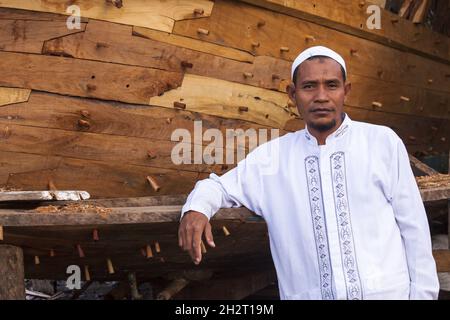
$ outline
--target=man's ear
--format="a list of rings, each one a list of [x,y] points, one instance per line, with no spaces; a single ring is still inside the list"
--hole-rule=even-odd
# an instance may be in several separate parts
[[[296,105],[295,92],[295,87],[294,83],[290,83],[287,87],[287,92],[290,99],[294,104],[295,105]]]
[[[346,82],[344,88],[345,96],[347,96],[351,90],[351,86],[352,87],[350,82]]]

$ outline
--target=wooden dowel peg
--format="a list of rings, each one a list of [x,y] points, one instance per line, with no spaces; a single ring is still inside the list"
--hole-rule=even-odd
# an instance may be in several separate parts
[[[182,68],[193,68],[193,64],[187,61],[181,61],[181,64]]]
[[[37,256],[34,256],[34,261],[35,265],[39,265],[40,264],[40,260],[39,256],[35,255]]]
[[[360,8],[363,8],[365,5],[366,4],[365,1],[360,1],[358,5],[359,5]]]
[[[238,108],[239,112],[248,112],[248,107],[242,106],[241,106]]]
[[[54,257],[55,255],[55,251],[52,249],[51,248],[49,255],[50,257]]]
[[[48,183],[48,189],[51,191],[56,191],[57,189],[53,181],[50,179]]]
[[[281,79],[280,78],[280,76],[276,74],[272,74],[272,79],[273,81]]]
[[[391,20],[392,23],[398,23],[399,22],[399,18],[395,17],[392,17]]]
[[[89,281],[91,280],[90,271],[89,273],[89,268],[86,264],[84,267],[85,279],[85,281]]]
[[[87,91],[95,91],[97,88],[97,86],[92,84],[87,84],[86,87]]]
[[[266,22],[263,20],[259,20],[257,24],[257,27],[260,28],[264,26],[265,26]]]
[[[90,114],[88,110],[81,110],[80,112],[81,116],[86,118],[90,118]]]
[[[171,118],[166,118],[166,123],[169,124],[173,121],[172,120]]]
[[[161,251],[159,242],[155,242],[155,249],[156,253],[160,253]]]
[[[306,41],[315,41],[315,37],[311,35],[306,35],[305,38]]]
[[[109,274],[114,274],[115,272],[112,262],[110,258],[107,258],[107,269]]]
[[[147,176],[146,178],[149,183],[155,192],[158,192],[161,188],[155,179],[151,176]]]
[[[76,246],[78,253],[78,254],[80,258],[84,258],[85,256],[84,252],[80,244],[77,244]]]
[[[154,153],[149,150],[148,149],[147,154],[148,158],[151,159],[151,160],[156,158],[156,154],[155,156]]]
[[[249,72],[244,72],[243,75],[245,78],[253,78],[253,74]]]
[[[209,35],[209,30],[201,28],[198,28],[197,31],[197,33],[205,35]]]
[[[351,55],[356,55],[358,51],[359,50],[353,48],[351,49],[350,50]]]
[[[153,253],[150,245],[146,245],[146,258],[153,258]]]
[[[428,79],[428,84],[432,84],[434,82],[433,79]]]
[[[289,47],[280,47],[280,52],[283,52],[281,53],[285,52],[289,52]]]
[[[225,236],[229,236],[230,234],[229,230],[225,227],[227,226],[223,226],[222,229],[224,233]]]
[[[202,8],[195,8],[193,12],[195,16],[196,15],[203,15],[204,13],[204,9]]]
[[[408,102],[410,101],[410,98],[403,96],[402,96],[399,98],[403,101]]]
[[[446,137],[441,137],[441,139],[439,139],[443,142],[446,142]]]
[[[99,234],[98,229],[93,229],[92,236],[93,240],[95,241],[99,241]]]
[[[78,126],[84,128],[90,128],[90,123],[88,121],[81,119],[79,119],[78,122]]]
[[[252,41],[251,46],[254,48],[260,47],[260,43],[255,41]]]
[[[186,109],[186,104],[179,102],[175,101],[174,104],[173,104],[175,108],[180,109]]]
[[[203,241],[201,241],[201,250],[202,254],[208,253],[207,252],[205,245]]]
[[[0,225],[0,241],[3,241],[4,240],[4,236],[3,227],[4,226]]]
[[[414,136],[409,136],[409,138],[408,136],[409,140],[414,141],[416,141],[416,137]]]
[[[382,103],[375,101],[373,103],[372,101],[372,106],[379,108],[383,107],[382,106]]]

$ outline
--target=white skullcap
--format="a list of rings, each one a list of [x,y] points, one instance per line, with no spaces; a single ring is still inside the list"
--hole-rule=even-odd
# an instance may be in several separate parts
[[[291,79],[293,80],[295,69],[302,63],[306,60],[312,57],[317,56],[323,56],[328,57],[334,60],[340,64],[343,67],[346,77],[347,75],[346,65],[344,60],[341,55],[330,49],[326,47],[322,46],[314,46],[316,47],[311,47],[307,49],[300,53],[294,61],[292,65],[291,72]]]

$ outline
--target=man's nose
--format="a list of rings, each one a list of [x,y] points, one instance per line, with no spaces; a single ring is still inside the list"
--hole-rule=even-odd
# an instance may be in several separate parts
[[[319,85],[317,89],[317,92],[315,97],[315,101],[323,103],[324,102],[328,102],[329,100],[328,93],[324,85]]]

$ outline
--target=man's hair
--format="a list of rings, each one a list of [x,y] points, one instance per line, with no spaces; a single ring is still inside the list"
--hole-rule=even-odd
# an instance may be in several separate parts
[[[331,58],[327,56],[317,55],[319,56],[314,56],[307,59],[305,60],[308,61],[316,59],[325,58],[331,59]],[[294,71],[293,78],[293,82],[296,87],[297,76],[297,72],[300,65],[299,66],[298,65]],[[340,66],[344,82],[345,84],[346,78],[346,74],[344,69],[341,64]]]

